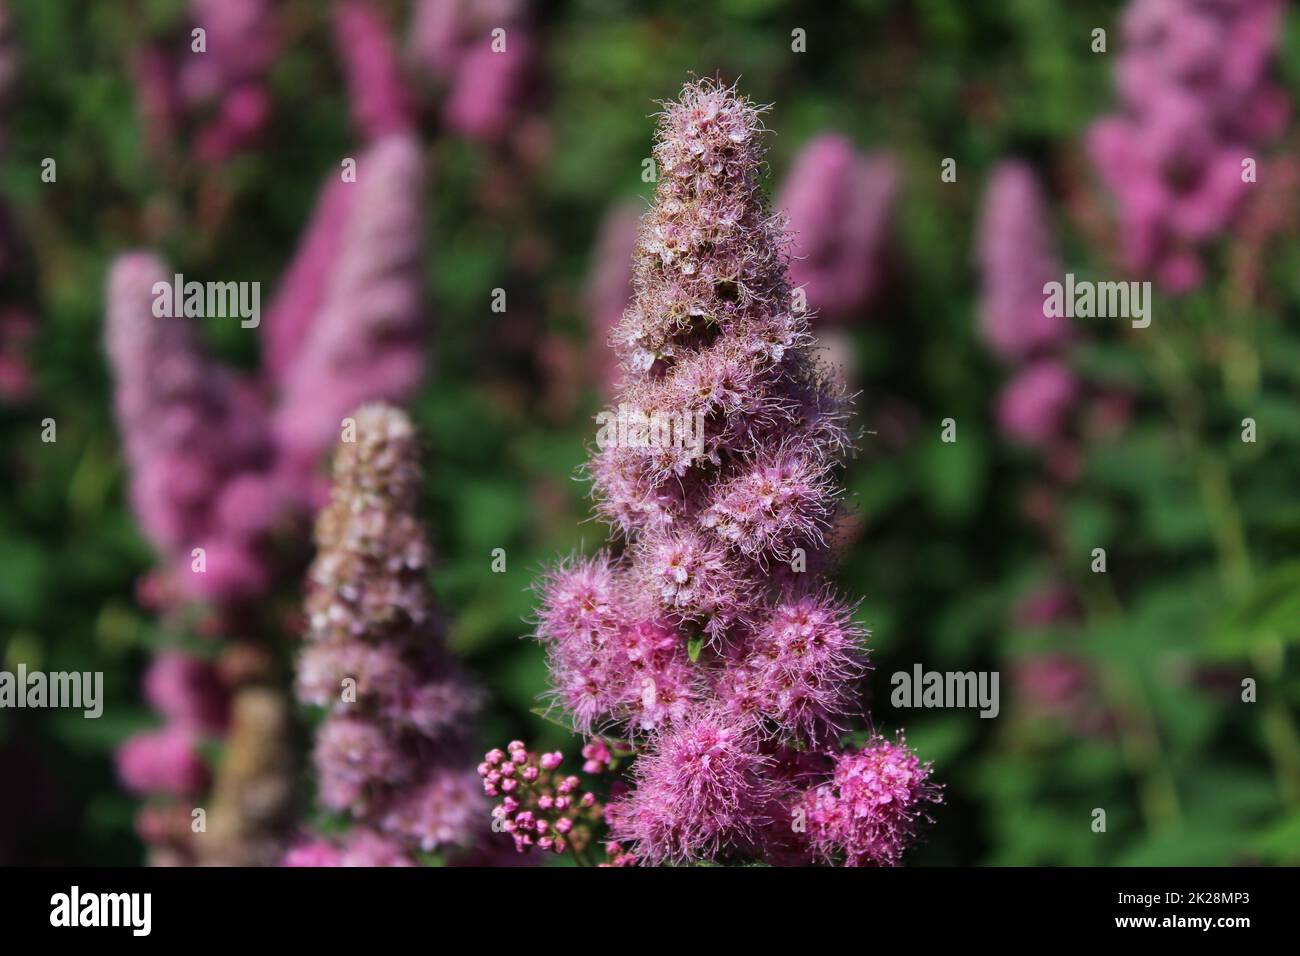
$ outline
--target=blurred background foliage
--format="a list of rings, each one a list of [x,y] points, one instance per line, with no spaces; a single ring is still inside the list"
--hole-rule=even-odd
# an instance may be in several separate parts
[[[1300,698],[1294,644],[1300,636],[1300,245],[1278,241],[1267,249],[1260,294],[1245,304],[1229,298],[1229,250],[1200,291],[1178,300],[1157,296],[1150,334],[1096,319],[1072,362],[1134,398],[1129,427],[1088,444],[1081,477],[1060,501],[1061,568],[1084,606],[1081,618],[1042,627],[1017,623],[1016,604],[1054,579],[1041,532],[1027,516],[1042,463],[998,439],[991,409],[1004,375],[977,340],[974,226],[986,172],[1010,154],[1032,161],[1060,206],[1056,226],[1070,268],[1104,270],[1110,254],[1072,224],[1063,200],[1091,188],[1078,136],[1111,101],[1110,59],[1088,49],[1094,26],[1118,32],[1115,2],[876,0],[811,5],[777,0],[575,0],[538,6],[544,160],[525,169],[487,148],[431,132],[427,290],[435,321],[427,383],[412,408],[428,444],[427,514],[441,564],[434,581],[456,650],[489,694],[484,747],[519,736],[542,748],[578,746],[561,729],[531,714],[547,681],[541,651],[526,635],[533,578],[554,557],[604,541],[577,475],[601,400],[593,374],[543,361],[543,340],[585,357],[590,335],[582,293],[601,216],[622,199],[649,199],[641,161],[650,154],[654,101],[673,96],[688,73],[722,75],[774,109],[769,117],[773,187],[809,136],[836,128],[864,149],[889,148],[902,163],[889,290],[850,332],[864,438],[844,477],[859,529],[836,578],[873,634],[872,709],[882,731],[902,728],[947,792],[913,864],[1222,864],[1300,860],[1300,814],[1293,721]],[[160,248],[180,271],[273,283],[291,256],[321,179],[355,148],[323,3],[291,0],[282,16],[291,36],[271,75],[276,121],[263,145],[214,171],[158,162],[143,150],[127,62],[134,43],[180,19],[181,0],[11,2],[21,90],[5,116],[0,186],[32,256],[32,269],[5,275],[3,293],[37,303],[30,398],[0,407],[0,648],[4,667],[104,671],[107,708],[98,722],[71,713],[0,711],[0,860],[41,863],[136,863],[132,800],[114,782],[112,746],[151,720],[137,689],[149,648],[166,637],[134,598],[135,581],[153,562],[128,509],[102,343],[104,275],[113,254],[142,244]],[[900,711],[889,705],[889,674],[919,662],[931,670],[999,670],[1001,715],[982,721],[974,710]],[[1022,656],[1065,648],[1087,661],[1095,720],[1086,723],[1028,707],[1011,675]],[[257,337],[218,319],[205,328],[212,350],[233,363],[256,363]],[[1290,16],[1281,64],[1287,90],[1300,94],[1300,28]],[[1260,703],[1240,702],[1241,678],[1258,679]],[[1108,551],[1107,574],[1089,572],[1094,547]],[[57,184],[40,181],[40,161],[57,158]],[[1239,441],[1244,416],[1258,421],[1258,442]],[[957,158],[957,182],[940,182],[942,158]],[[489,573],[492,549],[507,549],[506,573]],[[807,30],[808,52],[791,53],[792,28]],[[406,3],[382,3],[393,24],[406,22]],[[940,441],[941,419],[957,420],[958,442]],[[507,290],[507,314],[490,311],[492,289]],[[1107,832],[1092,832],[1093,808],[1107,810]],[[41,442],[43,419],[57,422],[57,443]]]

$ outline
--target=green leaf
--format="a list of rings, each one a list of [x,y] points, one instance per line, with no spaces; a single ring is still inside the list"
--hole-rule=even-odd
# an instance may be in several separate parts
[[[1212,647],[1226,653],[1247,653],[1258,644],[1279,639],[1290,642],[1300,641],[1300,562],[1290,562],[1274,569],[1258,581],[1249,593],[1225,614],[1212,639]]]
[[[1300,814],[1294,814],[1269,827],[1255,837],[1252,842],[1253,847],[1269,863],[1293,863],[1300,862]]]

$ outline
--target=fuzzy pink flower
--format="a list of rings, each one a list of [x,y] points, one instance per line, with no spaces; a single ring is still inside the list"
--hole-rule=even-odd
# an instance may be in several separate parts
[[[836,489],[830,479],[828,461],[817,455],[802,455],[794,450],[778,450],[758,456],[733,477],[714,490],[704,524],[746,556],[761,558],[769,555],[779,561],[788,561],[792,547],[813,542],[820,546],[835,514]]]
[[[633,552],[637,576],[663,613],[678,621],[700,623],[711,636],[719,636],[746,612],[754,591],[753,572],[747,573],[742,559],[731,552],[725,539],[700,531],[686,530],[681,532],[649,532],[637,540]]]
[[[484,810],[469,764],[465,728],[472,719],[478,702],[441,644],[441,629],[427,581],[432,552],[416,513],[422,485],[415,432],[409,418],[393,407],[373,403],[354,411],[355,435],[338,445],[331,502],[316,521],[317,556],[309,572],[310,589],[306,603],[309,642],[298,665],[298,693],[304,701],[329,708],[318,733],[314,755],[320,803],[350,814],[360,825],[385,832],[401,847],[427,850],[470,843]]]
[[[714,858],[726,849],[748,845],[768,821],[765,814],[775,786],[766,777],[770,759],[763,754],[754,724],[706,710],[697,712],[656,737],[651,750],[639,756],[634,768],[635,788],[606,809],[613,839],[629,845],[639,859],[652,865]]]
[[[816,856],[825,861],[851,866],[894,866],[915,840],[917,826],[926,816],[925,804],[941,802],[941,789],[929,782],[930,764],[922,764],[901,738],[895,743],[877,736],[859,751],[838,756],[831,781],[807,794],[805,801],[809,842]]]
[[[542,603],[537,630],[538,639],[558,644],[573,644],[584,648],[601,643],[616,631],[624,615],[624,596],[619,590],[615,570],[606,554],[592,559],[578,558],[552,571],[541,585]]]
[[[541,587],[542,607],[536,636],[546,644],[557,700],[584,732],[608,724],[623,724],[633,731],[647,731],[683,714],[698,692],[698,681],[676,628],[652,619],[638,619],[629,604],[629,596],[616,589],[615,572],[606,555],[590,560],[578,559],[550,574]]]
[[[725,707],[732,713],[769,719],[785,735],[817,745],[833,744],[849,718],[862,713],[860,681],[868,670],[866,650],[862,642],[866,632],[851,620],[852,609],[827,594],[793,597],[778,604],[748,643],[747,652],[741,663],[726,670],[720,678],[719,692]]]

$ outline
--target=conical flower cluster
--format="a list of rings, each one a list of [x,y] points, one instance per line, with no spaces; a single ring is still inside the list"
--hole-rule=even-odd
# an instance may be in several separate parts
[[[362,825],[390,834],[408,848],[429,851],[451,844],[463,844],[487,818],[463,734],[477,707],[477,700],[445,649],[426,577],[430,567],[430,547],[417,513],[421,480],[415,431],[404,412],[374,403],[360,408],[346,427],[335,458],[332,497],[315,526],[318,553],[309,573],[308,642],[298,665],[298,696],[305,702],[329,709],[317,736],[315,753],[319,800],[328,809],[347,812]]]
[[[792,809],[818,778],[792,769],[805,763],[800,751],[831,748],[861,709],[860,679],[867,671],[864,631],[852,621],[852,607],[832,594],[818,573],[828,555],[825,537],[837,512],[839,491],[832,474],[848,443],[843,398],[812,355],[807,318],[797,310],[787,270],[784,220],[769,211],[761,190],[761,110],[729,88],[709,81],[689,84],[661,115],[655,157],[659,177],[654,204],[642,222],[634,258],[634,298],[613,336],[625,374],[617,403],[640,423],[599,439],[590,464],[598,510],[621,539],[592,559],[575,559],[554,570],[542,584],[537,636],[548,649],[555,699],[579,731],[619,732],[639,748],[631,790],[608,807],[612,835],[644,863],[726,858],[790,844]]]

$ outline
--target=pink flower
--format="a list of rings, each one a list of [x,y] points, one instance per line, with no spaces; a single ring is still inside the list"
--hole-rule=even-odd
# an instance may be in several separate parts
[[[1268,78],[1279,36],[1282,5],[1274,0],[1251,0],[1230,4],[1203,3],[1192,0],[1133,0],[1123,21],[1124,47],[1115,67],[1120,110],[1097,120],[1087,134],[1087,149],[1100,178],[1116,199],[1124,263],[1133,272],[1151,275],[1171,292],[1182,293],[1198,285],[1203,276],[1202,248],[1231,228],[1251,185],[1243,181],[1243,159],[1257,157],[1260,143],[1277,137],[1284,127],[1290,109],[1284,91]]]
[[[188,100],[198,102],[217,98],[248,81],[262,79],[278,54],[279,41],[274,22],[275,4],[270,0],[190,0],[190,15],[195,26],[204,30],[204,53],[187,51],[182,76],[182,86]]]
[[[777,605],[750,639],[744,659],[721,675],[719,690],[726,707],[733,713],[770,719],[785,735],[817,745],[833,744],[845,727],[845,720],[862,712],[860,681],[867,671],[867,654],[862,642],[866,632],[851,621],[851,609],[827,594],[790,598]]]
[[[527,852],[532,847],[559,854],[571,848],[576,852],[584,851],[591,840],[591,824],[601,819],[601,810],[592,792],[579,792],[579,778],[559,773],[564,754],[556,751],[538,756],[528,751],[521,741],[513,741],[508,745],[509,759],[505,761],[500,750],[490,751],[478,770],[484,793],[502,801],[492,809],[493,829],[511,835],[517,853]]]
[[[584,759],[583,772],[590,774],[594,774],[602,772],[609,767],[613,756],[604,741],[598,738],[594,738],[582,748],[581,754]]]
[[[859,682],[867,663],[849,608],[825,592],[820,576],[839,494],[833,473],[849,444],[843,393],[813,356],[807,316],[796,310],[786,263],[783,220],[769,213],[760,190],[762,110],[715,81],[689,83],[661,115],[654,154],[659,176],[654,204],[641,222],[633,254],[633,298],[610,337],[623,369],[615,404],[621,418],[637,428],[603,429],[589,460],[597,511],[624,540],[594,559],[572,559],[543,580],[536,636],[546,647],[553,697],[582,734],[613,724],[636,741],[631,787],[607,806],[610,865],[726,859],[789,859],[808,852],[790,837],[798,791],[825,778],[827,761],[807,767],[797,754],[833,743],[841,727],[862,711]],[[558,841],[511,803],[533,783],[497,751],[479,767],[486,788],[528,842]],[[565,796],[545,794],[536,805],[549,813]],[[586,769],[599,769],[610,757],[593,748]]]
[[[218,733],[224,730],[229,715],[229,695],[215,667],[206,661],[179,651],[166,651],[156,656],[144,678],[144,694],[151,707],[175,726],[192,728],[200,732]]]
[[[300,843],[286,852],[281,865],[287,867],[413,867],[417,865],[400,842],[370,829],[356,828],[347,834],[340,846],[322,839],[311,839]]]
[[[730,551],[725,541],[702,531],[686,530],[679,532],[650,532],[641,537],[634,546],[634,562],[641,583],[662,613],[679,622],[698,622],[711,636],[719,636],[745,612],[750,602],[754,584],[741,558]]]
[[[1078,399],[1079,385],[1074,375],[1064,363],[1054,359],[1043,359],[1021,370],[998,397],[997,416],[1000,429],[1011,439],[1029,446],[1044,448],[1063,437],[1068,415]]]
[[[547,646],[556,698],[584,732],[609,723],[625,724],[632,731],[646,731],[682,714],[692,699],[698,696],[698,682],[676,629],[654,619],[637,619],[628,604],[629,597],[617,589],[614,570],[606,556],[590,560],[579,559],[554,571],[544,582],[537,635]]]
[[[385,811],[380,824],[382,829],[408,844],[430,852],[442,847],[466,843],[468,834],[474,834],[482,828],[484,808],[480,783],[471,769],[459,766],[453,767],[438,766],[433,768],[423,783],[395,797]]]
[[[217,164],[253,145],[271,118],[270,95],[265,87],[250,83],[239,86],[223,96],[217,115],[199,130],[195,143],[195,155],[201,162]]]
[[[991,351],[1008,362],[1020,362],[1042,351],[1057,348],[1069,338],[1070,330],[1067,319],[1047,313],[1045,283],[1064,280],[1049,226],[1046,204],[1037,180],[1030,168],[1020,162],[1004,162],[995,169],[986,188],[980,219],[978,244],[981,273],[980,330]]]
[[[351,810],[361,816],[373,809],[375,794],[384,789],[397,787],[410,782],[415,770],[411,757],[388,732],[384,725],[357,717],[339,715],[329,718],[318,732],[314,760],[319,779],[320,802],[333,810]]]
[[[318,840],[310,842],[301,843],[287,851],[281,865],[288,867],[335,867],[341,865],[342,856],[334,846],[325,841]]]
[[[788,561],[793,547],[813,543],[821,545],[835,511],[836,490],[829,476],[829,463],[815,453],[802,455],[793,449],[761,454],[743,465],[743,470],[714,490],[704,524],[746,556],[763,557],[769,555],[779,561]]]
[[[155,285],[171,286],[173,280],[156,257],[143,253],[121,255],[111,270],[108,285],[107,346],[115,380],[114,405],[130,471],[130,495],[141,524],[157,548],[177,569],[178,577],[193,596],[224,601],[255,597],[270,579],[260,557],[249,541],[227,541],[212,507],[224,487],[238,475],[267,468],[272,454],[266,419],[244,384],[202,352],[193,318],[154,315]],[[195,572],[193,548],[205,548],[208,572]]]
[[[929,781],[930,764],[922,764],[900,736],[896,744],[876,735],[859,751],[838,756],[831,781],[807,793],[804,804],[809,842],[815,855],[825,862],[834,862],[849,866],[895,866],[902,856],[915,840],[917,824],[926,817],[925,803],[941,803],[941,790]]]
[[[410,53],[418,67],[449,89],[442,115],[449,130],[482,142],[499,142],[511,132],[529,93],[528,80],[535,56],[523,0],[420,0],[412,20]]]
[[[208,783],[208,769],[197,749],[197,740],[193,730],[177,725],[171,725],[161,730],[137,734],[118,747],[116,758],[118,775],[125,787],[139,794],[160,793],[183,797],[196,795],[204,790]]]
[[[356,184],[344,182],[337,172],[331,172],[318,192],[316,204],[293,259],[277,286],[275,297],[269,305],[258,328],[263,340],[262,365],[266,376],[273,383],[279,383],[297,358],[304,343],[310,335],[333,275],[351,213]]]
[[[410,132],[413,128],[412,110],[396,50],[385,22],[368,0],[337,0],[334,11],[335,39],[342,59],[347,79],[354,123],[364,141],[373,142],[393,134]]]
[[[775,206],[788,212],[794,258],[790,267],[792,281],[805,289],[809,309],[815,311],[819,320],[827,322],[846,321],[859,315],[879,289],[891,209],[897,192],[899,173],[895,160],[887,155],[862,156],[843,135],[825,132],[809,141],[798,154]]]
[[[360,828],[350,832],[343,842],[339,862],[339,866],[376,868],[381,867],[415,867],[415,863],[410,857],[402,843],[368,829]]]
[[[333,270],[310,330],[301,336],[296,356],[283,372],[280,402],[272,420],[282,465],[293,477],[313,473],[322,455],[341,437],[343,419],[365,401],[402,400],[411,394],[423,374],[426,315],[423,303],[423,222],[420,209],[424,181],[419,145],[408,136],[391,136],[377,142],[359,157],[353,199]]]
[[[478,695],[469,688],[442,645],[441,627],[426,580],[432,555],[417,513],[422,486],[415,431],[407,416],[391,406],[371,404],[354,411],[354,440],[341,442],[336,453],[331,501],[316,520],[317,555],[308,575],[308,643],[299,661],[297,686],[300,699],[329,709],[318,731],[314,758],[321,804],[349,814],[362,826],[386,833],[385,841],[413,851],[469,844],[480,829],[484,808],[467,763],[466,729],[477,709]]]
[[[528,38],[521,30],[508,35],[505,50],[493,50],[491,37],[484,36],[466,52],[457,69],[450,95],[444,109],[444,119],[449,129],[468,138],[485,142],[497,142],[505,138],[518,114],[519,102],[527,90],[526,82],[534,51]]]
[[[766,773],[770,759],[763,755],[753,724],[706,710],[694,714],[655,737],[651,749],[639,756],[634,768],[635,788],[607,808],[611,837],[618,842],[629,844],[638,858],[652,865],[714,858],[727,849],[749,845],[768,820],[765,813],[774,788]]]
[[[197,131],[194,146],[195,156],[203,162],[216,165],[253,144],[271,120],[271,104],[266,80],[280,47],[272,0],[191,0],[190,9],[193,26],[204,30],[204,51],[185,50],[178,58],[178,94],[192,114],[216,111]],[[161,90],[152,97],[158,101]]]

